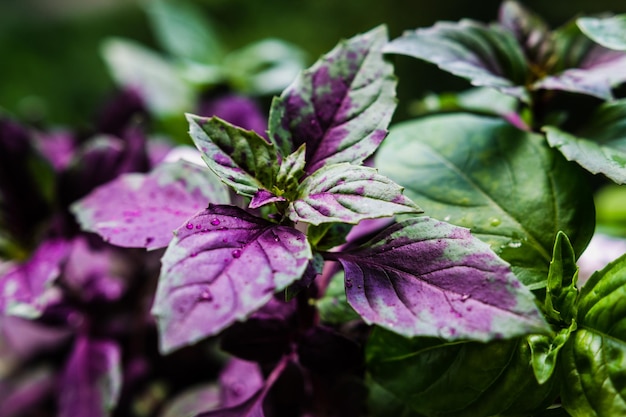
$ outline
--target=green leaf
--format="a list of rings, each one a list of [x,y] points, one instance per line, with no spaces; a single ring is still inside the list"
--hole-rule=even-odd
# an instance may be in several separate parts
[[[604,269],[593,274],[581,290],[577,319],[579,329],[563,348],[562,357],[562,369],[564,380],[562,395],[563,405],[572,416],[615,416],[626,415],[626,256],[622,256]]]
[[[626,184],[626,100],[620,100],[604,104],[590,117],[591,123],[575,135],[564,132],[553,126],[544,127],[548,142],[553,147],[557,149],[570,161],[574,161],[593,174],[602,173],[618,184]]]
[[[466,19],[459,22],[440,22],[431,27],[408,31],[401,37],[392,41],[384,48],[384,52],[406,55],[433,63],[443,70],[467,79],[475,86],[491,87],[523,99],[527,99],[523,87],[527,80],[528,72],[523,51],[512,33],[498,26],[487,26],[481,23]]]
[[[545,301],[546,315],[555,321],[570,324],[576,313],[576,302],[578,295],[576,284],[578,276],[578,268],[576,264],[576,258],[574,250],[568,238],[562,231],[558,232],[553,252],[553,258],[550,264],[547,285],[547,293]]]
[[[560,229],[570,237],[576,254],[580,255],[590,240],[594,227],[594,212],[592,196],[579,169],[546,146],[540,136],[518,130],[502,120],[486,117],[459,114],[433,116],[399,124],[393,128],[377,155],[376,164],[380,172],[405,187],[405,194],[419,204],[429,216],[469,228],[475,236],[490,244],[493,250],[512,265],[513,270],[521,281],[532,288],[544,287],[555,238]]]
[[[555,371],[557,364],[557,359],[560,351],[567,341],[569,340],[570,336],[577,328],[576,322],[574,320],[568,328],[561,329],[555,336],[539,335],[532,335],[528,337],[528,341],[531,351],[531,362],[534,374],[536,379],[539,384],[543,384],[549,380]]]
[[[114,80],[121,86],[138,90],[141,96],[145,101],[150,110],[160,117],[184,112],[190,110],[193,106],[194,97],[190,86],[185,83],[171,64],[154,52],[133,41],[116,38],[112,38],[105,41],[102,45],[101,53]]]
[[[530,415],[551,403],[557,395],[555,377],[541,386],[536,382],[530,363],[530,352],[526,339],[492,342],[487,344],[472,342],[447,343],[439,339],[429,338],[406,338],[375,327],[366,348],[366,358],[369,370],[374,380],[414,410],[429,416],[452,416],[484,417],[499,414]]]
[[[626,14],[622,14],[614,16],[602,18],[585,17],[577,19],[576,23],[583,33],[596,42],[605,47],[612,49],[626,51]]]
[[[259,189],[271,189],[278,172],[277,155],[275,147],[253,131],[248,131],[234,126],[216,117],[207,118],[191,115],[187,115],[190,128],[190,135],[196,146],[201,151],[203,160],[222,180],[239,194],[252,198]]]
[[[290,204],[288,214],[290,219],[294,221],[301,221],[316,225],[323,223],[336,222],[355,224],[364,219],[387,217],[400,213],[418,213],[422,211],[411,200],[402,195],[402,188],[387,178],[378,174],[375,169],[367,167],[342,163],[325,166],[304,179],[299,188],[297,198]]]
[[[323,223],[319,225],[311,225],[307,230],[307,237],[312,246],[321,251],[328,250],[340,245],[346,243],[346,238],[353,226],[345,223]]]
[[[220,62],[223,54],[221,46],[214,29],[204,13],[186,1],[152,0],[145,3],[149,20],[157,39],[163,48],[173,56],[182,59],[207,64]]]
[[[306,144],[302,144],[298,149],[284,158],[280,166],[276,179],[276,188],[289,195],[296,191],[299,185],[300,178],[304,175]]]

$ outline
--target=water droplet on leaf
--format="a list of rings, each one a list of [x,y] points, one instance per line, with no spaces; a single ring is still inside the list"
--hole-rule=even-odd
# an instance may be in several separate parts
[[[220,224],[220,220],[216,218],[210,221],[211,225],[216,226],[218,226]]]
[[[491,218],[490,221],[491,226],[496,227],[500,225],[501,224],[501,220],[497,218]]]
[[[213,296],[209,289],[205,289],[200,295],[200,299],[204,301],[209,301],[209,302],[213,300]]]
[[[240,257],[242,253],[241,250],[237,249],[236,249],[232,251],[232,257],[234,258],[238,258]]]
[[[469,294],[462,294],[461,299],[461,301],[465,302],[467,300],[472,296]]]
[[[522,245],[522,243],[523,242],[514,240],[508,243],[508,247],[513,248],[520,248]]]
[[[193,229],[194,225],[193,227],[193,224],[189,223],[186,225],[186,228],[190,230]]]

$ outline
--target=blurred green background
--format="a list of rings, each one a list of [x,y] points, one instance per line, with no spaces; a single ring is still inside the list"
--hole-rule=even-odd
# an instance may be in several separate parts
[[[48,125],[81,125],[90,120],[100,104],[113,90],[113,83],[100,55],[100,43],[110,36],[120,36],[133,39],[151,48],[158,48],[140,0],[0,0],[0,108],[23,120]],[[309,63],[334,46],[338,40],[367,30],[381,23],[387,23],[392,37],[400,35],[404,30],[431,25],[440,20],[456,20],[470,18],[486,22],[495,20],[500,1],[441,0],[437,1],[377,0],[194,0],[195,4],[213,20],[221,41],[228,48],[234,49],[265,37],[277,37],[294,43],[309,53]],[[418,97],[426,92],[464,88],[467,83],[414,59],[398,57],[396,61],[400,84],[400,99]],[[553,28],[577,15],[607,12],[626,13],[626,2],[622,0],[529,1],[521,2],[545,18]]]

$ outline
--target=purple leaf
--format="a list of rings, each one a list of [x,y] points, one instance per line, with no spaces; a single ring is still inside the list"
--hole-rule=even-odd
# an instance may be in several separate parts
[[[69,328],[62,327],[60,328],[47,326],[35,321],[12,316],[0,317],[0,347],[6,347],[8,350],[7,354],[0,348],[0,357],[7,359],[10,353],[21,359],[27,359],[37,354],[48,351],[58,347],[69,339],[72,333]]]
[[[52,287],[53,282],[57,279],[61,272],[61,268],[66,259],[70,246],[69,242],[58,239],[52,239],[43,242],[33,254],[30,259],[21,264],[14,264],[0,279],[0,311],[5,314],[30,318],[37,318],[48,305],[48,304],[57,300],[57,294]]]
[[[227,190],[209,170],[181,161],[161,165],[148,174],[127,174],[95,190],[86,197],[73,205],[72,209],[83,229],[98,233],[107,241],[118,246],[131,247],[142,247],[153,249],[167,246],[173,236],[172,232],[186,220],[209,203],[227,203],[229,199]]]
[[[380,50],[387,41],[386,27],[379,27],[369,32],[355,37],[341,43],[309,69],[304,71],[272,104],[269,126],[271,139],[286,156],[306,142],[306,172],[311,173],[325,165],[343,162],[360,163],[373,153],[387,133],[386,129],[396,105],[395,98],[395,81],[392,65],[384,60]]]
[[[161,350],[167,352],[217,333],[237,320],[242,320],[267,303],[275,292],[283,289],[301,277],[312,256],[310,247],[304,234],[291,227],[277,225],[253,216],[238,208],[229,206],[211,206],[190,219],[188,223],[177,230],[175,239],[171,242],[162,260],[161,274],[152,313],[157,317],[160,330]]]
[[[229,94],[201,103],[199,112],[201,116],[211,117],[216,116],[234,125],[247,130],[251,130],[262,136],[266,137],[267,121],[265,117],[261,112],[256,102],[247,97]]]
[[[440,68],[453,74],[468,79],[473,85],[496,88],[502,92],[521,98],[526,98],[522,87],[528,75],[528,70],[523,51],[512,33],[498,26],[489,26],[470,20],[462,20],[458,22],[440,22],[431,27],[407,32],[402,36],[390,42],[384,49],[384,53],[393,53],[411,56],[435,64]]]
[[[120,393],[122,380],[121,375],[121,352],[117,344],[111,341],[101,340],[91,340],[84,336],[79,336],[76,341],[59,384],[59,417],[91,417],[108,416],[116,405]]]
[[[32,412],[32,408],[40,406],[45,398],[49,396],[54,389],[56,376],[53,371],[48,367],[43,366],[32,370],[26,370],[8,378],[0,378],[0,403],[2,406],[0,409],[0,417],[16,417],[30,415],[38,415]]]
[[[221,393],[221,407],[231,407],[242,403],[254,395],[259,389],[263,388],[264,380],[259,364],[234,358],[230,360],[222,371],[219,378]]]
[[[496,338],[511,337],[532,332],[544,332],[549,328],[535,305],[533,295],[517,281],[506,263],[496,256],[485,243],[471,236],[468,229],[458,227],[426,217],[417,217],[389,227],[360,248],[335,255],[345,269],[345,284],[348,302],[365,320],[406,336],[436,336],[451,340],[467,338],[484,341]]]
[[[205,162],[220,178],[224,182],[231,187],[238,193],[252,198],[259,189],[271,189],[278,171],[277,155],[275,147],[256,133],[239,128],[216,117],[208,119],[188,114],[187,118],[190,128],[189,134],[200,151]]]
[[[402,188],[390,180],[378,174],[376,169],[344,163],[324,167],[306,178],[299,187],[297,199],[290,204],[288,214],[290,219],[294,221],[301,221],[316,225],[323,223],[338,222],[354,224],[364,219],[392,216],[399,213],[416,213],[422,211],[411,200],[402,195]]]
[[[532,86],[536,89],[541,88],[559,90],[590,95],[607,100],[612,98],[611,88],[620,83],[626,81],[626,53],[618,51],[611,50],[594,43],[582,33],[576,24],[572,22],[554,32],[556,54],[560,59],[553,75],[543,78]]]
[[[254,209],[259,208],[263,206],[268,204],[277,202],[286,201],[284,197],[276,195],[264,189],[259,189],[254,195],[249,204],[249,208]]]

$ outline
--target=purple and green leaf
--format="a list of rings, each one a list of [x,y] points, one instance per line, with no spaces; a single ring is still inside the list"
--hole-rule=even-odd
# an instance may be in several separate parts
[[[545,287],[556,234],[561,230],[569,236],[577,256],[581,254],[592,236],[595,224],[594,206],[591,192],[585,185],[584,172],[547,146],[543,137],[519,130],[502,120],[481,116],[461,114],[432,116],[396,125],[377,154],[376,163],[381,173],[405,187],[405,194],[419,203],[429,216],[471,229],[473,235],[490,244],[493,250],[512,265],[513,271],[524,284],[533,287]]]
[[[121,362],[121,349],[115,342],[107,340],[93,340],[81,335],[77,339],[59,383],[59,417],[103,417],[110,416],[117,403],[121,390],[122,381]]]
[[[187,115],[190,128],[190,135],[207,165],[219,176],[222,181],[231,187],[238,193],[252,198],[259,189],[272,189],[279,167],[280,160],[274,145],[269,143],[255,132],[242,129],[232,125],[216,117],[204,118],[192,115]]]
[[[402,193],[403,188],[387,178],[378,174],[376,169],[342,163],[325,166],[304,179],[298,189],[298,195],[289,206],[288,214],[290,219],[297,222],[301,221],[315,225],[337,222],[355,224],[364,219],[392,216],[399,213],[418,213],[422,210]]]
[[[197,214],[175,232],[176,236],[169,246],[162,260],[162,266],[157,293],[152,312],[157,318],[160,330],[162,352],[168,352],[219,332],[236,321],[244,319],[267,303],[272,297],[274,292],[280,291],[302,276],[312,256],[311,250],[304,234],[291,227],[277,225],[253,216],[238,208],[227,206],[212,206]]]
[[[599,44],[607,48],[622,51],[626,51],[626,13],[619,15],[601,18],[585,17],[577,19],[576,23],[583,33]]]
[[[582,288],[578,302],[578,310],[576,318],[578,329],[569,339],[563,348],[559,359],[564,382],[561,395],[563,406],[568,412],[584,415],[621,415],[626,413],[626,368],[625,364],[626,352],[626,296],[626,256],[622,256],[602,270],[595,272]]]
[[[384,48],[384,52],[411,56],[435,64],[443,70],[467,79],[474,85],[494,88],[522,99],[527,99],[522,87],[529,76],[524,54],[513,33],[498,26],[489,26],[470,20],[463,20],[457,23],[451,22],[440,22],[431,27],[408,31],[401,37],[393,40]]]
[[[304,71],[272,104],[269,123],[270,139],[284,155],[288,155],[306,142],[306,172],[310,174],[325,165],[346,162],[359,164],[374,152],[387,133],[387,128],[396,105],[395,96],[396,79],[393,75],[393,66],[384,60],[381,50],[387,41],[387,30],[382,26],[342,42],[310,68]]]
[[[574,161],[593,174],[601,173],[618,184],[626,184],[626,100],[618,100],[603,105],[595,111],[591,118],[591,122],[580,131],[573,134],[565,132],[554,126],[543,127],[549,145],[558,150],[570,161]]]
[[[43,242],[36,250],[29,259],[22,263],[17,263],[11,266],[0,278],[0,312],[7,315],[11,315],[33,319],[39,317],[48,304],[58,301],[58,294],[53,287],[55,280],[60,276],[62,268],[66,260],[72,244],[66,240],[52,239]]]
[[[519,283],[505,262],[492,252],[487,244],[471,236],[469,230],[425,217],[417,217],[389,227],[367,243],[350,251],[333,254],[341,263],[344,269],[347,300],[366,322],[376,324],[405,336],[436,336],[449,340],[468,339],[484,341],[501,338],[508,338],[530,333],[545,333],[549,329],[537,307],[532,293]]]
[[[165,163],[158,166],[149,174],[136,173],[123,175],[117,179],[96,189],[86,197],[72,205],[72,210],[84,230],[96,232],[106,241],[119,246],[154,249],[167,246],[173,237],[173,230],[180,226],[187,219],[210,203],[229,203],[229,197],[227,189],[211,171],[183,161],[172,163]]]

